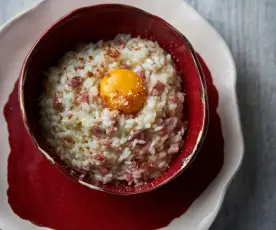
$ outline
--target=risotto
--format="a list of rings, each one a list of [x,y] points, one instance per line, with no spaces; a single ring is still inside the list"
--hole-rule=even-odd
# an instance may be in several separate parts
[[[51,67],[47,72],[43,85],[43,90],[39,103],[40,108],[41,124],[47,141],[61,160],[75,170],[81,172],[95,181],[106,183],[126,183],[130,185],[139,185],[150,179],[158,177],[167,170],[174,155],[179,152],[183,144],[183,137],[185,130],[183,114],[184,95],[181,89],[181,78],[177,72],[170,55],[163,50],[158,43],[137,37],[132,39],[130,35],[119,34],[112,40],[106,42],[100,41],[94,44],[81,45],[77,50],[66,53],[55,67]]]

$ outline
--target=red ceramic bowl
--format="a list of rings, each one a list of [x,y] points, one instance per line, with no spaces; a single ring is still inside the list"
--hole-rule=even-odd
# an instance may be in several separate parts
[[[20,103],[24,122],[27,129],[38,150],[59,169],[72,179],[93,189],[111,193],[125,195],[136,194],[151,191],[165,184],[180,174],[189,164],[197,153],[206,133],[208,116],[208,108],[204,78],[200,65],[195,52],[188,40],[179,32],[165,21],[158,17],[136,8],[124,5],[112,4],[106,4],[87,7],[78,9],[68,14],[59,20],[45,32],[31,50],[24,63],[21,71],[20,90]],[[149,181],[141,186],[127,186],[123,184],[119,186],[109,185],[104,185],[87,178],[80,179],[80,173],[65,165],[48,146],[41,132],[41,128],[39,123],[38,100],[42,89],[43,73],[47,68],[55,63],[66,51],[74,49],[78,43],[83,43],[96,42],[99,40],[106,40],[113,39],[117,33],[124,33],[157,41],[165,50],[171,54],[178,68],[182,72],[183,78],[183,86],[186,94],[185,101],[186,115],[188,122],[188,126],[185,138],[185,143],[183,149],[175,158],[172,162],[168,170],[159,178]]]

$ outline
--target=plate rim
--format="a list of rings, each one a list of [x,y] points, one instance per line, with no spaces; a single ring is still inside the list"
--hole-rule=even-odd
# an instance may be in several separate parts
[[[241,124],[240,111],[238,104],[237,93],[237,69],[232,52],[231,51],[225,40],[221,35],[209,21],[195,9],[190,5],[185,2],[182,2],[187,5],[187,9],[188,8],[204,20],[207,25],[211,28],[216,35],[218,39],[220,39],[221,43],[226,51],[227,52],[231,67],[233,70],[233,77],[234,81],[233,88],[233,96],[235,111],[237,118],[238,127],[238,131],[240,135],[241,141],[240,145],[241,144],[240,148],[241,148],[239,161],[235,167],[234,171],[232,171],[232,174],[229,179],[225,184],[218,199],[216,206],[215,206],[212,214],[213,214],[210,221],[205,224],[207,225],[200,228],[205,229],[209,229],[215,220],[219,213],[222,208],[223,203],[225,199],[226,194],[230,186],[235,178],[241,167],[244,159],[245,150],[244,141],[244,137],[242,128]],[[223,168],[221,168],[221,170],[218,174],[217,176],[221,173]],[[216,178],[210,183],[212,184]],[[224,162],[223,165],[224,167]]]

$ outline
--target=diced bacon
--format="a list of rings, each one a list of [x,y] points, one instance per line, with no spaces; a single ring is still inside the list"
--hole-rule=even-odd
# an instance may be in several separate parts
[[[128,174],[126,177],[126,179],[127,181],[131,181],[133,179],[132,175]]]
[[[179,150],[179,145],[177,144],[172,144],[168,150],[169,155],[170,154],[177,153]]]
[[[160,81],[158,79],[154,87],[154,88],[160,92],[162,92],[164,90],[165,86],[165,84],[164,84]]]
[[[61,99],[55,95],[53,99],[53,108],[58,111],[63,111],[64,108],[62,102],[61,104]]]
[[[169,98],[169,100],[170,102],[177,103],[178,99],[177,97],[173,97]]]
[[[68,119],[71,119],[73,115],[74,114],[69,113],[71,114],[68,114]]]
[[[133,169],[135,168],[136,170],[138,167],[138,165],[136,161],[131,161],[130,167]]]
[[[162,137],[168,134],[167,130],[165,128],[161,130],[160,129],[159,135]]]
[[[95,159],[100,161],[104,161],[106,159],[103,153],[98,153],[97,155],[96,153]]]
[[[98,127],[97,125],[92,127],[92,132],[95,137],[100,137],[101,133],[102,135],[102,129],[101,131],[100,127]]]
[[[77,102],[81,103],[82,102],[87,102],[85,103],[89,104],[89,94],[87,93],[81,93],[77,95]]]
[[[131,147],[134,148],[132,152],[134,155],[139,155],[140,151],[140,149],[138,149],[134,147],[133,147],[133,143],[131,142],[130,141],[129,147]]]
[[[76,76],[72,78],[70,82],[70,86],[74,89],[75,89],[79,88],[82,84],[83,80],[82,77],[78,76]]]
[[[154,79],[151,84],[152,85],[150,90],[150,94],[154,96],[157,96],[161,94],[165,88],[165,83],[164,85],[161,81]]]
[[[105,167],[100,167],[99,170],[104,176],[106,174],[110,171]]]
[[[169,133],[174,130],[177,124],[178,120],[176,117],[171,117],[173,118],[167,118],[164,123],[166,127],[167,132]]]

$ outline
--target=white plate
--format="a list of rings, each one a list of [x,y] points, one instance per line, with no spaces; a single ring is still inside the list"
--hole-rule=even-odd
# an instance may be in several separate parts
[[[185,214],[171,222],[165,229],[176,229],[199,230],[208,229],[212,223],[218,212],[224,197],[226,189],[237,171],[241,163],[244,151],[243,140],[240,125],[236,95],[235,87],[236,81],[236,71],[232,56],[228,48],[223,40],[217,32],[197,13],[190,7],[181,0],[174,0],[170,1],[164,0],[112,0],[94,0],[93,4],[105,3],[120,3],[132,5],[146,10],[161,17],[173,25],[180,31],[187,36],[195,48],[203,58],[211,71],[215,85],[219,93],[219,101],[218,112],[221,119],[223,135],[225,139],[225,155],[223,168],[216,178],[196,201],[192,205]],[[6,191],[8,187],[7,180],[7,160],[9,152],[8,135],[6,123],[2,114],[3,108],[18,76],[19,71],[24,58],[34,42],[38,39],[39,35],[49,26],[60,17],[73,9],[92,4],[90,0],[46,0],[24,13],[20,15],[2,27],[0,31],[0,109],[0,197],[0,229],[7,230],[16,230],[43,229],[36,226],[27,221],[21,219],[13,213],[7,201]]]

